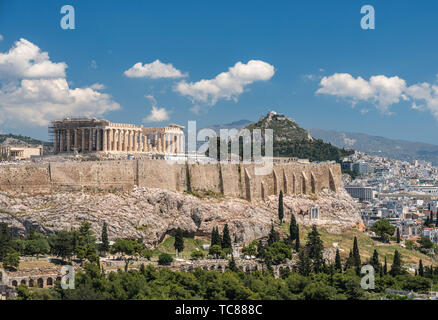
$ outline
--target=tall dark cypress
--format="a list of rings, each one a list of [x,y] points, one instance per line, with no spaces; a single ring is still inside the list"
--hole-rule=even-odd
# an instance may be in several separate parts
[[[394,258],[393,263],[391,267],[391,271],[390,272],[392,276],[394,276],[402,274],[402,264],[401,257],[397,249],[394,253]]]
[[[218,227],[214,227],[212,231],[211,240],[211,246],[215,245],[219,245],[219,246],[223,245],[220,243],[222,242],[221,239],[218,229]]]
[[[371,259],[371,264],[375,270],[375,272],[379,272],[380,266],[379,260],[378,253],[376,249],[374,249],[373,255]]]
[[[271,230],[268,237],[268,245],[272,245],[275,242],[279,240],[278,237],[277,232],[275,230],[274,225],[272,222],[271,229]]]
[[[225,226],[223,230],[222,243],[222,247],[223,249],[228,248],[232,248],[232,243],[229,231],[228,224],[225,224]]]
[[[183,233],[181,229],[179,227],[176,231],[174,246],[175,249],[179,251],[177,252],[182,252],[184,249],[184,242]]]
[[[105,221],[103,224],[101,238],[101,243],[102,241],[101,247],[101,251],[105,253],[107,253],[109,250],[109,242],[108,235],[107,224]]]
[[[387,264],[387,260],[385,255],[384,264],[383,271],[384,275],[387,275],[388,271]]]
[[[338,271],[342,271],[341,257],[340,256],[339,248],[338,247],[336,251],[335,262],[335,270]]]
[[[400,243],[400,232],[399,228],[397,228],[396,233],[396,239],[397,243]]]
[[[424,276],[424,270],[422,260],[421,258],[419,262],[418,275],[422,277]]]
[[[361,260],[358,245],[357,238],[355,235],[354,239],[353,248],[353,261],[354,265],[356,268],[361,267]]]
[[[281,190],[279,195],[278,210],[278,216],[281,224],[283,223],[284,213],[283,195],[283,191]]]
[[[293,213],[291,213],[291,219],[289,231],[290,231],[290,241],[292,241],[296,240],[297,235],[296,233],[297,229],[297,225],[295,217]]]
[[[308,237],[306,245],[307,252],[308,250],[309,257],[312,261],[312,266],[315,273],[321,272],[324,265],[323,254],[323,243],[321,239],[318,231],[316,225],[313,225]]]
[[[298,252],[299,252],[300,248],[300,240],[299,227],[297,223],[296,227],[296,231],[295,235],[296,233],[295,244],[295,251]]]

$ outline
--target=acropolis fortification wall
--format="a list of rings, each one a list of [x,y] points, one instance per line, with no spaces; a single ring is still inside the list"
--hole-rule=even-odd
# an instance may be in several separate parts
[[[238,197],[250,200],[262,199],[273,194],[279,194],[281,189],[286,194],[316,194],[325,188],[336,192],[342,187],[340,165],[332,163],[307,164],[295,163],[274,164],[273,172],[263,176],[255,175],[255,164],[211,164],[171,163],[164,160],[139,159],[137,160],[117,160],[76,162],[72,161],[64,162],[52,162],[41,164],[28,164],[6,165],[0,166],[0,190],[14,193],[21,192],[35,194],[62,191],[126,191],[131,189],[135,186],[150,188],[158,188],[181,192],[187,190],[195,192],[206,191],[211,191],[231,197]]]

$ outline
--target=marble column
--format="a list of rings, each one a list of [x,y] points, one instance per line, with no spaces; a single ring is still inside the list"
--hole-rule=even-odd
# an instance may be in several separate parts
[[[71,150],[71,142],[70,129],[66,129],[66,144],[67,150],[65,151],[70,152]]]
[[[93,129],[91,128],[87,129],[89,130],[89,134],[88,149],[89,152],[93,150]]]
[[[85,151],[85,128],[81,128],[81,152],[84,153]]]
[[[73,131],[74,135],[74,150],[77,150],[78,148],[78,129],[74,129]]]
[[[59,151],[62,152],[63,152],[63,132],[64,131],[60,130],[60,136],[59,147]]]
[[[108,145],[107,135],[108,133],[106,129],[103,129],[103,133],[102,142],[103,146],[102,147],[102,151],[107,151],[107,143]]]

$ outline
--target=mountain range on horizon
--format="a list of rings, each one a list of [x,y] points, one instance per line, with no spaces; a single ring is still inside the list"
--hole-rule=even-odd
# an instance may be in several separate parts
[[[393,159],[407,161],[418,160],[422,160],[430,162],[435,165],[438,165],[438,145],[429,144],[427,143],[388,138],[380,136],[376,136],[363,133],[359,133],[336,130],[329,130],[314,128],[306,129],[313,138],[320,139],[339,148],[350,148],[372,155],[378,155]],[[219,134],[219,129],[229,129],[233,128],[240,129],[249,126],[253,121],[244,119],[225,124],[208,126]]]

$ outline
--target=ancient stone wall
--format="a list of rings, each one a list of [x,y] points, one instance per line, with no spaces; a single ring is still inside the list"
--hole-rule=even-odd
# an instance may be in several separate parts
[[[170,163],[163,160],[115,160],[113,161],[55,162],[39,164],[0,166],[0,190],[11,192],[46,193],[60,191],[106,191],[129,190],[136,186],[165,189],[182,192],[186,190],[199,192],[203,191],[219,193],[231,197],[241,197],[249,200],[264,199],[270,195],[279,194],[281,189],[286,194],[318,194],[325,188],[337,192],[341,187],[341,170],[339,165],[326,163],[318,164],[301,164],[295,163],[275,164],[273,170],[270,174],[262,176],[255,174],[255,164],[204,164]]]

